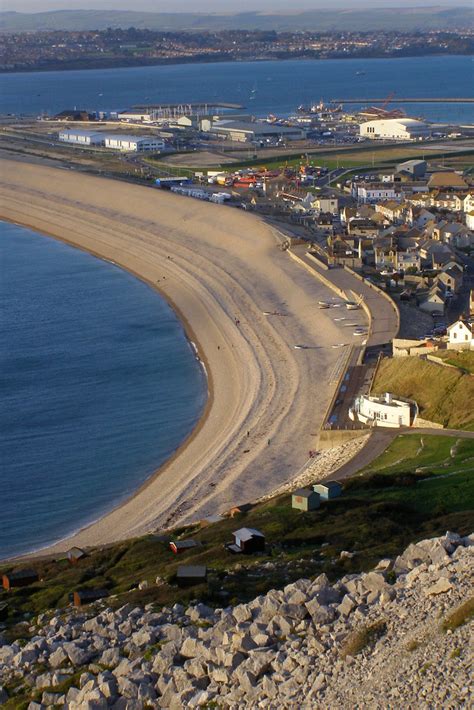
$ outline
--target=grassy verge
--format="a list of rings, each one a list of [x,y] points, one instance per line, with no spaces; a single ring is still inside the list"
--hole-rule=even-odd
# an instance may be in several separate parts
[[[416,401],[422,418],[441,424],[447,428],[474,430],[474,409],[472,405],[474,398],[474,378],[457,370],[443,367],[434,363],[414,357],[410,358],[385,359],[380,364],[373,387],[373,393],[378,394],[390,392]]]
[[[323,505],[318,510],[305,513],[291,509],[290,495],[278,496],[245,512],[203,528],[197,525],[173,531],[172,539],[195,538],[203,545],[175,557],[164,538],[152,535],[95,550],[73,567],[65,559],[45,560],[32,563],[39,573],[41,581],[28,587],[0,593],[0,600],[9,604],[8,625],[18,625],[10,631],[16,638],[25,632],[21,624],[26,615],[35,615],[48,609],[68,606],[71,591],[86,588],[105,588],[111,593],[106,604],[118,607],[126,602],[165,605],[199,599],[220,606],[247,600],[302,577],[312,577],[324,572],[333,580],[345,574],[371,569],[380,558],[396,556],[413,540],[441,534],[450,528],[464,535],[472,532],[474,521],[474,477],[472,473],[474,454],[474,441],[424,436],[421,448],[419,435],[400,436],[375,464],[345,484],[343,496]],[[224,543],[232,540],[232,532],[244,526],[260,529],[266,536],[267,552],[254,556],[232,555],[224,549]],[[174,577],[179,564],[206,564],[210,570],[208,583],[183,590],[175,586]],[[343,549],[357,552],[351,559],[340,559]],[[146,579],[149,587],[140,591],[137,584]],[[0,572],[10,571],[15,566],[6,564]],[[164,581],[156,585],[157,576]]]
[[[464,371],[471,374],[474,374],[474,351],[460,351],[448,350],[446,351],[441,351],[436,353],[436,357],[438,357],[447,363]]]

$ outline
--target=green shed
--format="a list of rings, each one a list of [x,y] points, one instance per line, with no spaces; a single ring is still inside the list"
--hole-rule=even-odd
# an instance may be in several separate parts
[[[309,511],[314,510],[320,507],[320,497],[318,493],[308,488],[302,488],[292,492],[292,508],[304,511]]]

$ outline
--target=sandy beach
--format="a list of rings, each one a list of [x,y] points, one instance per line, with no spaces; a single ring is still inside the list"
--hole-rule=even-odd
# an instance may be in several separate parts
[[[50,235],[118,264],[159,290],[178,313],[190,339],[194,341],[209,377],[209,401],[201,421],[173,457],[130,499],[81,531],[48,549],[59,552],[73,545],[90,546],[107,543],[178,523],[189,522],[263,496],[294,477],[308,457],[308,450],[315,447],[318,430],[332,392],[331,375],[344,351],[330,346],[348,339],[333,319],[334,312],[317,309],[317,299],[333,297],[332,293],[278,248],[273,230],[257,217],[236,209],[211,204],[144,187],[21,161],[2,160],[0,176],[0,218],[10,220]],[[299,343],[314,346],[306,350],[293,349]]]

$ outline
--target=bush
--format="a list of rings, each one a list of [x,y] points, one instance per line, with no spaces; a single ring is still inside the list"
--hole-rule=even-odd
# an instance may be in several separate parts
[[[474,597],[472,597],[458,607],[445,618],[442,624],[443,631],[447,631],[449,630],[453,631],[466,623],[472,619],[474,615]]]
[[[354,656],[358,654],[367,647],[375,643],[377,639],[384,635],[387,629],[387,625],[385,620],[381,619],[373,624],[359,627],[349,634],[345,640],[341,652],[341,656],[344,658],[348,656]]]

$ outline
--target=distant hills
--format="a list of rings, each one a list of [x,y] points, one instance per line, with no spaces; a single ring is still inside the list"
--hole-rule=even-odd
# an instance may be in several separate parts
[[[474,8],[465,6],[459,7],[439,6],[427,7],[397,8],[394,0],[394,8],[348,9],[297,11],[285,13],[251,12],[233,14],[161,13],[126,11],[69,10],[34,13],[0,12],[0,31],[9,32],[59,30],[73,31],[133,27],[153,30],[178,31],[232,30],[319,31],[333,30],[342,31],[360,31],[393,30],[397,31],[474,29]]]

